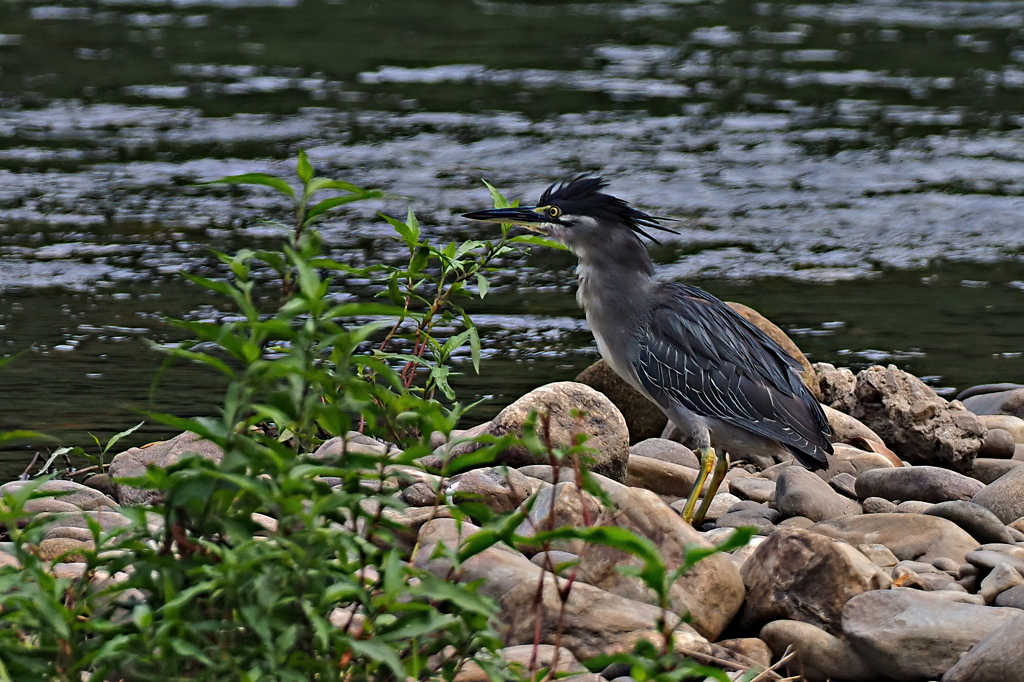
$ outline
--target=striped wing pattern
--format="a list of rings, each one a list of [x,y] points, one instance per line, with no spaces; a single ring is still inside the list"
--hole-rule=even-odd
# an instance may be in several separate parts
[[[640,381],[652,397],[663,403],[668,399],[676,401],[697,415],[715,418],[785,445],[803,465],[815,469],[822,468],[826,462],[825,454],[833,451],[826,437],[830,431],[824,412],[798,376],[803,367],[758,328],[713,296],[695,287],[679,284],[666,284],[661,287],[655,298],[648,334],[634,365]]]

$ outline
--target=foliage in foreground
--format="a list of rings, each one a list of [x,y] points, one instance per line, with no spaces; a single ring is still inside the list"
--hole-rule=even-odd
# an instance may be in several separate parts
[[[123,510],[135,520],[127,529],[103,530],[101,516],[83,515],[97,550],[76,550],[86,567],[81,575],[59,578],[34,552],[45,532],[44,520],[25,521],[24,507],[38,492],[36,482],[2,499],[0,518],[20,567],[0,567],[0,680],[366,680],[451,679],[468,658],[479,660],[494,679],[523,679],[487,654],[503,645],[495,628],[496,605],[470,586],[434,576],[407,563],[416,539],[394,518],[405,506],[393,494],[397,481],[430,451],[431,432],[451,433],[461,408],[435,399],[454,397],[448,383],[452,353],[467,344],[475,366],[479,363],[479,336],[457,298],[472,293],[484,297],[491,263],[519,242],[536,243],[536,237],[511,237],[506,226],[495,242],[472,241],[436,247],[423,238],[411,211],[404,221],[385,217],[409,251],[406,265],[355,268],[325,256],[313,223],[332,208],[380,194],[316,175],[301,152],[298,165],[299,193],[282,179],[254,173],[222,180],[271,186],[295,201],[295,222],[281,250],[217,254],[230,273],[225,281],[188,276],[195,283],[226,296],[240,316],[223,324],[176,320],[195,340],[163,350],[172,358],[200,362],[226,375],[230,383],[218,418],[151,417],[216,443],[226,452],[220,464],[190,457],[165,470],[152,467],[136,485],[161,492],[162,504],[154,508]],[[556,529],[533,540],[544,543],[571,536],[614,546],[641,558],[639,574],[667,606],[668,588],[680,573],[668,571],[652,542],[618,528]],[[470,517],[484,525],[451,558],[457,565],[500,541],[511,542],[531,502],[509,515],[490,515],[479,503],[446,501],[439,493],[438,500],[457,521]],[[664,645],[615,659],[631,663],[637,680],[677,680],[699,671],[725,681],[722,671],[707,671],[672,654],[671,630],[665,625]],[[314,458],[309,455],[321,443],[355,428],[399,443],[405,450],[397,457],[346,451],[339,456]],[[340,272],[378,281],[389,302],[335,302],[328,274]],[[522,442],[556,462],[579,462],[586,451],[583,441],[560,451],[529,431]],[[282,285],[276,309],[263,312],[257,272],[270,269]],[[507,438],[447,463],[442,475],[482,462],[511,441]],[[445,340],[435,337],[436,325],[459,321],[465,329]],[[602,495],[583,467],[576,476],[586,490]],[[694,549],[682,571],[707,553]],[[323,190],[342,193],[314,202]],[[505,201],[492,189],[497,206]]]

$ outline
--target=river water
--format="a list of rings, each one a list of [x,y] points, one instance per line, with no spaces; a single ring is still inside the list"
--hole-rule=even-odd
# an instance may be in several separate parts
[[[980,382],[1022,380],[1024,276],[1024,2],[865,1],[852,4],[654,1],[572,3],[403,0],[376,3],[339,0],[96,0],[87,3],[7,1],[0,9],[0,353],[31,349],[0,373],[0,428],[34,428],[82,446],[138,422],[140,408],[204,415],[219,402],[221,385],[205,370],[181,366],[150,386],[161,359],[140,340],[173,338],[164,315],[219,319],[228,309],[179,277],[181,271],[218,275],[210,250],[270,245],[280,237],[262,221],[285,216],[286,207],[265,190],[193,186],[194,182],[242,172],[290,173],[299,147],[327,174],[408,198],[432,239],[486,237],[489,226],[466,223],[458,214],[490,203],[480,178],[527,202],[553,181],[581,172],[602,172],[616,194],[652,213],[678,218],[681,235],[654,249],[661,278],[693,281],[722,297],[750,304],[788,330],[812,359],[859,367],[893,361],[947,393]],[[484,372],[457,378],[462,398],[488,398],[475,416],[482,419],[536,384],[573,377],[597,355],[573,297],[573,260],[568,254],[536,251],[509,261],[490,296],[473,307],[484,333]],[[358,262],[397,257],[400,249],[375,211],[404,215],[409,201],[393,198],[357,205],[322,224],[331,252]],[[0,479],[18,475],[30,450],[0,452]],[[168,435],[162,426],[147,424],[129,445]]]

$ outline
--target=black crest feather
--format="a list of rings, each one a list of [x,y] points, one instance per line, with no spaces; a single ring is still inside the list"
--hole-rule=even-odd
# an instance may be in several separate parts
[[[653,216],[632,207],[624,200],[601,192],[609,183],[601,177],[583,174],[567,181],[562,181],[551,185],[543,192],[538,206],[556,205],[567,215],[586,215],[605,220],[614,220],[622,223],[635,233],[643,236],[655,243],[661,243],[643,229],[654,229],[675,234],[679,233],[662,225],[660,221],[671,221],[671,218]]]

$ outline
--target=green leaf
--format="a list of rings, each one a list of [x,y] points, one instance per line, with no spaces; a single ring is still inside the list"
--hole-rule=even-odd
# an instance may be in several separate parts
[[[109,451],[111,447],[117,443],[121,439],[133,433],[147,423],[144,421],[132,427],[116,434],[109,439],[106,445],[102,450],[104,454]]]
[[[406,679],[406,674],[401,662],[394,648],[382,642],[370,640],[364,640],[350,639],[348,643],[353,652],[389,667],[396,679],[402,680]]]
[[[290,185],[280,178],[262,173],[250,173],[237,175],[229,176],[198,184],[250,184],[267,186],[272,188],[293,199],[296,198],[295,192]]]
[[[311,220],[328,211],[339,206],[358,201],[383,196],[383,192],[369,192],[365,194],[336,197],[332,197],[321,201],[316,204],[307,211],[305,222],[308,224]]]
[[[481,180],[487,188],[490,194],[494,208],[508,208],[512,206],[506,198],[501,193],[501,192],[485,180]]]
[[[416,247],[418,234],[418,224],[415,228],[397,219],[382,213],[377,214],[391,225],[406,244],[410,250]]]
[[[305,151],[300,149],[298,153],[297,174],[298,177],[304,186],[308,186],[314,175],[314,170]]]
[[[489,282],[483,274],[478,272],[476,275],[477,284],[478,286],[479,296],[482,300],[485,297],[489,290],[490,286]]]

